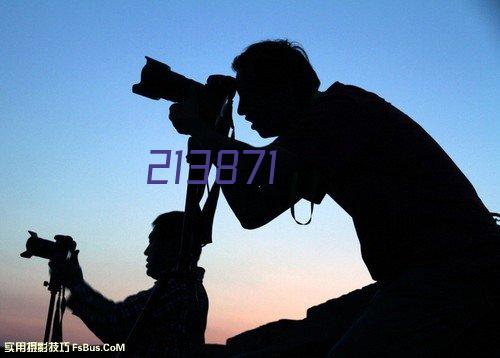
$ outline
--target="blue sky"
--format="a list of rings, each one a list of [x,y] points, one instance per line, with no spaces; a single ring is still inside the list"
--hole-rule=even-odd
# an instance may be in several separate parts
[[[74,236],[81,250],[80,259],[87,281],[115,300],[153,283],[144,274],[144,250],[151,221],[160,213],[183,208],[185,185],[146,185],[148,164],[162,160],[149,154],[150,149],[184,150],[187,138],[176,134],[168,119],[168,103],[153,101],[131,94],[131,84],[138,82],[145,54],[169,64],[174,70],[202,82],[212,73],[232,74],[230,61],[252,42],[272,38],[287,38],[303,44],[320,78],[323,90],[336,80],[359,86],[378,94],[418,121],[445,149],[471,181],[489,210],[500,211],[499,108],[500,79],[499,10],[493,1],[251,1],[188,1],[154,2],[47,1],[43,2],[1,1],[0,6],[1,63],[0,82],[1,213],[1,270],[0,340],[41,336],[47,295],[40,284],[47,276],[46,263],[38,259],[26,260],[19,258],[29,228],[47,239],[60,232]],[[359,255],[359,246],[349,217],[327,198],[307,228],[295,225],[288,212],[266,227],[253,231],[242,230],[223,199],[218,210],[214,231],[215,243],[206,249],[201,263],[207,269],[206,284],[211,300],[208,333],[209,340],[220,341],[240,331],[277,318],[303,316],[306,308],[371,281]],[[69,339],[85,341],[93,339],[75,318],[68,317]],[[256,144],[266,143],[250,131],[249,126],[236,116],[238,138]],[[307,216],[307,204],[299,207],[299,215]],[[174,171],[163,173],[173,178]]]

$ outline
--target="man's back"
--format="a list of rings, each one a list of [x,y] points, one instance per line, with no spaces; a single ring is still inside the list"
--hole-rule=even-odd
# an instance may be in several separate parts
[[[337,82],[316,99],[309,115],[298,129],[289,135],[278,138],[275,143],[298,153],[322,172],[328,187],[328,193],[352,216],[361,245],[362,255],[374,279],[388,278],[406,268],[431,262],[484,242],[498,241],[498,230],[491,216],[477,195],[471,184],[440,146],[412,119],[376,95],[354,86],[348,86]]]

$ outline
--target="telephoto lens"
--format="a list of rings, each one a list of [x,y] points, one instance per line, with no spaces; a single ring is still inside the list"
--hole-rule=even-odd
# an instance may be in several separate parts
[[[200,117],[205,119],[207,124],[213,125],[217,117],[220,113],[222,106],[228,97],[232,98],[236,90],[236,84],[235,79],[229,76],[217,75],[210,77],[219,79],[210,81],[206,84],[202,84],[173,71],[168,65],[146,56],[146,63],[141,72],[141,81],[132,86],[132,93],[140,95],[155,100],[164,99],[173,102],[182,102],[193,98],[198,101],[200,113]]]

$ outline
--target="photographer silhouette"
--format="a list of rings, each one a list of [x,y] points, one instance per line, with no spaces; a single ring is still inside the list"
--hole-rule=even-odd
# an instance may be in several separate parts
[[[154,301],[148,303],[148,313],[141,319],[142,323],[135,335],[132,345],[126,347],[126,353],[137,356],[191,357],[204,345],[204,335],[208,310],[208,298],[202,283],[204,272],[204,268],[198,267],[192,277],[172,272],[177,262],[184,214],[180,212],[168,212],[157,217],[152,224],[153,229],[149,236],[149,244],[144,253],[147,257],[147,275],[156,280],[155,285],[157,290]],[[50,262],[51,275],[57,275],[71,292],[67,305],[87,326],[91,331],[105,343],[125,343],[150,297],[153,288],[128,297],[122,302],[116,303],[104,297],[84,281],[82,271],[78,262],[78,249],[71,259],[65,262]],[[201,252],[201,247],[193,256],[197,262]]]
[[[259,42],[250,46],[233,61],[239,102],[238,111],[263,138],[278,137],[271,144],[259,149],[276,150],[277,155],[274,184],[266,183],[267,173],[258,173],[252,185],[245,182],[255,165],[254,161],[239,160],[236,183],[221,186],[227,201],[244,228],[253,229],[266,224],[288,209],[302,198],[318,204],[327,193],[352,217],[361,246],[362,256],[374,280],[380,282],[380,288],[370,304],[330,353],[334,357],[428,356],[447,353],[467,328],[482,317],[498,310],[498,294],[500,290],[500,233],[493,218],[466,177],[434,139],[412,119],[378,96],[357,87],[336,82],[324,92],[318,91],[320,82],[303,49],[285,40]],[[226,138],[214,132],[198,114],[195,102],[178,102],[171,106],[169,117],[178,132],[191,135],[203,148],[215,151],[256,149],[246,143]],[[269,168],[269,158],[265,158],[260,168]]]

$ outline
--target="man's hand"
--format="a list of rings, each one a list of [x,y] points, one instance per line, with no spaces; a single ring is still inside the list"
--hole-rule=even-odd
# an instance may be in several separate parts
[[[71,289],[71,288],[80,283],[83,282],[83,275],[82,270],[79,264],[78,259],[79,250],[75,250],[72,254],[71,258],[67,260],[63,261],[49,261],[50,275],[61,282],[65,286]]]
[[[197,101],[192,99],[187,101],[171,104],[170,109],[169,118],[177,131],[177,132],[181,134],[194,135],[201,133],[209,129],[200,117],[199,112],[199,105]]]

